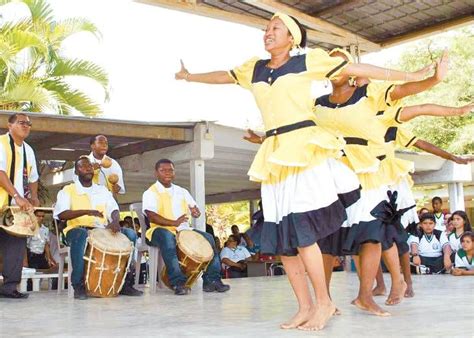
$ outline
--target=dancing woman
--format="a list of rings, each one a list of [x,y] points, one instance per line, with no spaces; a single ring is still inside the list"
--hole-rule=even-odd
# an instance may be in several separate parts
[[[262,252],[282,255],[282,261],[299,304],[299,309],[296,315],[280,327],[285,328],[300,328],[306,330],[318,330],[323,328],[336,310],[330,299],[326,287],[321,253],[316,242],[338,230],[346,218],[345,206],[339,198],[335,180],[340,180],[353,201],[357,200],[359,193],[359,184],[354,173],[340,162],[333,159],[339,155],[344,143],[316,125],[312,108],[313,102],[310,91],[312,81],[344,75],[369,77],[376,79],[401,80],[421,80],[430,68],[413,73],[393,71],[365,64],[351,64],[339,57],[331,57],[321,49],[309,49],[306,54],[290,56],[290,50],[306,46],[306,31],[295,19],[285,14],[276,13],[268,24],[264,36],[265,49],[272,57],[266,61],[253,58],[230,71],[220,71],[193,75],[182,65],[181,70],[175,74],[175,79],[212,84],[237,84],[251,91],[262,114],[267,137],[259,150],[249,171],[250,180],[260,181],[265,222],[262,231]],[[316,305],[312,300],[306,277],[306,270],[316,295]]]

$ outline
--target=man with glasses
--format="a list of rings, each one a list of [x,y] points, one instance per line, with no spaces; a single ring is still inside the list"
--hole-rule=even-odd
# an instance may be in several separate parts
[[[23,210],[30,210],[35,206],[39,206],[38,191],[38,174],[35,156],[33,150],[24,140],[29,136],[32,125],[27,115],[23,113],[15,113],[8,118],[8,133],[0,136],[0,208],[13,205],[19,206]],[[0,297],[19,299],[28,297],[27,293],[21,293],[17,291],[17,285],[21,280],[22,269],[24,257],[26,250],[26,238],[13,236],[0,229],[0,251],[3,257],[3,276],[4,282],[0,289]]]

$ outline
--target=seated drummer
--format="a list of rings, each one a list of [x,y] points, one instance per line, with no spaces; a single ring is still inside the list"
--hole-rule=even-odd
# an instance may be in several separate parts
[[[146,235],[148,244],[159,247],[168,272],[169,281],[174,290],[176,295],[186,295],[191,290],[185,286],[187,278],[181,270],[176,251],[176,232],[190,229],[187,215],[190,210],[192,218],[199,218],[200,212],[195,202],[187,190],[172,183],[175,177],[175,171],[173,162],[167,159],[160,159],[155,166],[155,173],[157,180],[143,195],[142,209],[144,214],[148,217],[151,226]],[[204,236],[213,248],[214,256],[203,275],[203,292],[224,292],[229,290],[230,286],[223,284],[220,277],[221,265],[212,235],[193,229]]]
[[[78,177],[78,180],[64,187],[57,195],[57,202],[54,209],[54,217],[60,220],[67,221],[67,226],[64,230],[67,241],[70,246],[72,269],[72,276],[71,281],[74,288],[74,298],[81,299],[87,299],[84,282],[84,261],[83,257],[85,253],[88,229],[95,228],[107,228],[114,232],[120,231],[129,238],[129,240],[135,244],[136,240],[136,233],[131,229],[125,228],[121,229],[119,225],[119,208],[111,193],[103,186],[97,185],[92,182],[94,172],[93,167],[88,157],[82,155],[75,163],[75,173]],[[120,293],[121,295],[138,296],[143,293],[133,288],[134,282],[133,272],[129,271],[126,276],[125,283]]]

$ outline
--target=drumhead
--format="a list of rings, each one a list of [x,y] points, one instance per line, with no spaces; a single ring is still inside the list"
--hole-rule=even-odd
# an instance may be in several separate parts
[[[182,252],[193,259],[198,262],[206,262],[211,260],[213,256],[213,249],[209,243],[202,235],[195,231],[189,230],[184,230],[177,233],[177,243],[178,247],[182,250]]]
[[[119,232],[114,234],[111,230],[105,229],[92,229],[89,234],[89,241],[91,245],[100,250],[105,251],[112,253],[129,252],[133,245],[127,237],[123,234]]]

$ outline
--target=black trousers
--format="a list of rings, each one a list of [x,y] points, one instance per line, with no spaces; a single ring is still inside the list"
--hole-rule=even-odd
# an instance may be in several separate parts
[[[0,293],[10,293],[17,290],[17,286],[21,281],[23,261],[26,250],[26,237],[18,237],[10,235],[0,228],[0,253],[3,258],[3,269],[2,273],[3,277],[3,286],[0,287]]]

